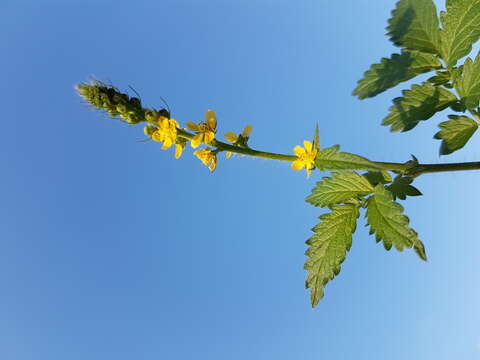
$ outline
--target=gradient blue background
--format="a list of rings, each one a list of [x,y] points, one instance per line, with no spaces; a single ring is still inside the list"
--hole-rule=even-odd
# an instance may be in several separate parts
[[[479,172],[425,175],[415,182],[425,195],[405,202],[406,211],[427,247],[429,263],[422,263],[412,251],[387,252],[369,236],[361,218],[351,251],[338,278],[327,286],[325,299],[312,311],[304,285],[304,243],[321,212],[302,201],[321,175],[317,172],[307,181],[305,172],[292,172],[288,163],[238,157],[221,161],[213,175],[188,150],[179,161],[152,142],[143,143],[142,126],[130,127],[88,109],[74,92],[74,84],[95,77],[127,90],[129,84],[139,91],[146,105],[161,106],[160,96],[165,97],[179,122],[201,121],[207,108],[217,111],[220,134],[254,124],[250,145],[288,154],[295,145],[312,137],[316,123],[320,126],[322,147],[340,143],[343,149],[381,161],[407,161],[412,152],[423,162],[480,160],[478,133],[464,151],[439,159],[438,141],[431,139],[443,114],[406,134],[392,134],[379,125],[392,99],[407,85],[362,102],[349,95],[368,65],[397,50],[384,37],[386,21],[396,1],[286,1],[282,0],[208,1],[2,1],[0,8],[0,94],[2,105],[0,141],[0,357],[5,360],[188,359],[449,359],[478,359],[480,354],[478,202]]]

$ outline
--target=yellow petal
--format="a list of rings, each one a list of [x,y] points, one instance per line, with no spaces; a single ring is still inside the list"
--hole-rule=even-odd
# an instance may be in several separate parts
[[[294,160],[296,161],[293,161],[291,165],[292,169],[297,170],[297,171],[302,169],[304,166],[305,165],[303,161],[299,160]]]
[[[233,152],[226,152],[226,157],[227,159],[231,157],[232,153]]]
[[[172,140],[170,138],[166,138],[164,141],[164,145],[163,143],[162,149],[169,149],[173,144]]]
[[[303,142],[304,146],[304,147],[307,153],[308,153],[312,152],[313,146],[311,142],[306,140]]]
[[[234,133],[230,131],[228,132],[224,135],[225,139],[231,143],[235,143],[233,142],[237,141],[238,136]]]
[[[242,134],[243,137],[248,137],[253,129],[253,126],[249,125],[248,125],[246,126],[245,127],[243,131]]]
[[[159,126],[164,129],[168,129],[169,125],[169,119],[165,117],[161,116],[158,121]]]
[[[163,116],[159,116],[157,120],[158,125],[159,124],[162,123],[166,121],[168,122],[168,118],[167,118]]]
[[[210,129],[214,131],[216,128],[217,123],[216,119],[216,115],[214,111],[212,110],[207,110],[205,117],[207,125],[208,125]]]
[[[193,139],[191,140],[191,144],[192,148],[197,148],[201,143],[202,137],[202,133],[195,135]]]
[[[197,124],[193,122],[187,122],[186,124],[188,128],[192,131],[199,131],[199,129],[198,124]]]
[[[178,122],[174,119],[170,119],[170,126],[176,128],[174,129],[179,128],[179,126]]]
[[[202,163],[206,166],[208,166],[208,165],[210,162],[211,161],[208,156],[203,155],[200,159]]]
[[[177,159],[181,157],[183,150],[183,146],[179,144],[176,144],[175,151],[175,158]]]
[[[216,164],[216,158],[215,156],[212,160],[212,161],[208,168],[210,168],[208,169],[212,172],[215,170],[217,162]]]
[[[152,135],[152,139],[155,141],[159,142],[163,141],[163,134],[161,132],[157,131],[155,131]]]
[[[301,156],[305,155],[305,149],[300,146],[299,147],[298,145],[294,147],[293,151],[296,155],[300,157]]]
[[[204,143],[207,144],[212,143],[210,142],[214,139],[215,135],[212,131],[208,131],[204,133],[203,140]]]

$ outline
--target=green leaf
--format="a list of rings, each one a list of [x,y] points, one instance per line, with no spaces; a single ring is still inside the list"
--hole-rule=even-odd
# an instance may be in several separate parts
[[[321,181],[317,183],[310,196],[305,200],[314,206],[323,207],[344,202],[360,196],[367,195],[373,192],[373,188],[366,178],[354,172],[343,171],[343,172],[332,173],[332,177],[324,177]]]
[[[375,187],[374,195],[368,198],[366,215],[371,234],[375,233],[377,242],[383,241],[384,246],[386,250],[390,250],[394,245],[397,250],[402,251],[406,248],[410,248],[415,247],[416,251],[421,248],[417,234],[414,230],[409,227],[409,220],[407,216],[403,215],[403,207],[398,203],[393,200],[392,193],[386,189],[380,184]],[[426,257],[422,259],[426,260]]]
[[[459,101],[456,102],[450,106],[450,109],[457,112],[465,112],[467,109],[463,102]]]
[[[414,186],[410,185],[413,181],[412,177],[397,175],[394,180],[392,184],[385,188],[392,193],[394,201],[397,198],[405,200],[407,196],[419,196],[423,194]]]
[[[425,247],[422,241],[418,240],[417,241],[414,245],[413,248],[415,252],[422,260],[427,261],[427,257]]]
[[[472,110],[476,108],[479,104],[480,100],[480,51],[473,62],[469,57],[465,62],[463,68],[463,73],[457,77],[454,84],[457,91],[467,108]]]
[[[401,0],[397,2],[396,7],[392,12],[392,16],[389,20],[387,28],[387,34],[395,45],[402,47],[409,50],[417,50],[428,53],[439,54],[440,32],[436,8],[432,0]]]
[[[305,254],[308,258],[303,268],[308,271],[306,282],[306,289],[311,288],[311,301],[312,307],[315,307],[324,295],[324,288],[328,281],[333,279],[340,271],[340,266],[346,257],[346,253],[350,250],[352,242],[352,235],[356,228],[356,222],[359,215],[358,207],[350,204],[345,205],[334,205],[331,212],[320,216],[320,223],[311,230],[315,233],[306,243],[310,246]]]
[[[369,70],[364,75],[363,79],[358,81],[358,85],[353,92],[353,96],[358,96],[359,99],[364,99],[369,97],[373,97],[382,92],[395,86],[400,83],[408,80],[420,74],[441,68],[441,64],[435,56],[419,52],[405,52],[398,54],[392,54],[391,58],[382,58],[380,64],[373,64]]]
[[[370,183],[371,185],[375,186],[380,183],[383,184],[391,183],[392,182],[392,178],[390,174],[386,171],[369,171],[369,172],[362,174]]]
[[[441,87],[434,86],[426,82],[419,85],[413,84],[411,89],[402,91],[403,97],[398,97],[393,100],[394,105],[389,108],[390,114],[383,120],[382,125],[390,125],[390,131],[394,132],[399,131],[407,131],[412,129],[417,125],[419,121],[428,119],[438,112],[448,107],[457,101],[456,95]]]
[[[465,145],[478,128],[478,124],[472,119],[466,116],[448,115],[450,120],[440,123],[439,126],[441,130],[434,135],[434,138],[442,141],[440,148],[440,154],[445,155],[449,154],[464,147]]]
[[[472,46],[480,37],[480,0],[457,0],[455,1],[447,1],[446,6],[447,12],[441,12],[441,22],[444,29],[440,32],[441,42],[441,54],[446,63],[447,67],[453,67],[459,59],[467,55],[471,52]]]
[[[446,71],[438,71],[435,75],[427,79],[428,82],[434,85],[442,85],[447,83],[451,80],[451,76],[450,72]]]
[[[320,170],[375,170],[379,169],[379,166],[367,159],[358,155],[345,152],[339,152],[339,145],[334,145],[334,146],[320,150],[315,160],[315,166]]]

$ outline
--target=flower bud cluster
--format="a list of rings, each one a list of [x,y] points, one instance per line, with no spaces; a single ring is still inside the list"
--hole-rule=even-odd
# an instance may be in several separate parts
[[[141,101],[139,98],[130,96],[117,90],[115,87],[107,85],[99,81],[94,81],[90,84],[82,83],[76,86],[77,92],[91,105],[108,113],[113,117],[119,116],[124,122],[131,124],[136,124],[144,120],[145,122],[146,114],[149,110],[142,107]],[[166,110],[160,110],[162,111],[168,113]]]

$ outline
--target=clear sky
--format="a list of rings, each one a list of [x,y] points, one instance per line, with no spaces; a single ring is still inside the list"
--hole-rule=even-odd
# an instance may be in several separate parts
[[[315,172],[307,181],[305,172],[292,172],[288,163],[238,157],[221,160],[214,175],[187,151],[179,161],[154,142],[143,142],[142,126],[131,127],[90,110],[74,93],[74,84],[94,77],[126,90],[130,84],[141,94],[146,105],[158,107],[164,97],[178,122],[201,121],[207,108],[217,111],[220,135],[253,124],[252,147],[290,154],[294,146],[311,137],[318,122],[322,147],[341,143],[342,149],[380,161],[408,161],[412,152],[423,162],[480,160],[478,133],[466,148],[453,155],[438,158],[439,141],[431,139],[442,116],[423,123],[409,133],[393,134],[379,125],[392,99],[407,85],[362,102],[350,96],[352,89],[370,64],[397,51],[384,36],[386,22],[395,1],[176,0],[148,1],[42,1],[2,0],[0,7],[0,96],[3,104],[0,140],[0,358],[7,360],[246,359],[355,359],[424,360],[479,359],[480,353],[478,202],[479,172],[423,176],[415,183],[425,195],[403,202],[412,224],[426,245],[430,262],[422,263],[412,251],[387,252],[369,235],[362,218],[340,275],[327,286],[325,299],[312,311],[304,284],[304,243],[321,212],[303,201],[322,174]]]

